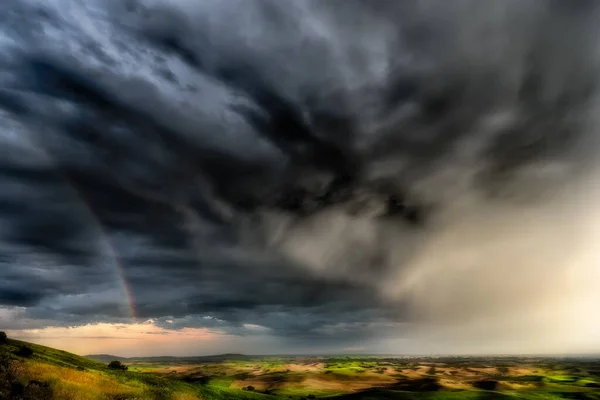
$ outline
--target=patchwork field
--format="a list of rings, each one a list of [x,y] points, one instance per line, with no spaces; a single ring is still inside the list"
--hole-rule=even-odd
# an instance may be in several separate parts
[[[131,370],[202,385],[245,390],[286,398],[306,398],[335,397],[339,399],[420,398],[451,399],[456,398],[513,398],[546,399],[560,398],[579,399],[600,399],[600,360],[586,359],[518,358],[427,358],[371,357],[247,357],[238,356],[205,362],[200,360],[143,362],[132,360],[128,364]]]
[[[196,399],[213,400],[226,399],[259,400],[331,398],[336,400],[403,399],[553,399],[600,400],[600,359],[517,358],[459,358],[345,357],[256,357],[232,354],[212,357],[125,359],[112,356],[93,356],[96,360],[82,357],[58,350],[14,340],[0,344],[0,400],[187,400]],[[111,369],[106,365],[114,359],[126,366],[120,369]]]

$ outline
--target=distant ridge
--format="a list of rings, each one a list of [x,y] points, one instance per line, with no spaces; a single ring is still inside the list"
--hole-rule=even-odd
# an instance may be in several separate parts
[[[173,356],[137,357],[123,357],[107,354],[97,354],[85,355],[86,358],[106,363],[115,360],[123,362],[149,362],[172,361],[178,361],[189,362],[202,361],[206,362],[211,361],[234,360],[240,360],[252,358],[251,356],[235,353],[227,353],[223,354],[203,356],[187,356],[183,357]]]
[[[84,357],[90,359],[106,363],[114,360],[123,361],[127,359],[125,358],[108,354],[95,354],[93,355],[84,355]]]
[[[383,353],[375,354],[266,354],[254,354],[250,355],[238,353],[226,353],[222,354],[201,356],[161,356],[139,357],[125,357],[108,354],[94,354],[82,356],[86,358],[105,363],[115,360],[123,362],[158,362],[162,361],[181,362],[216,362],[230,360],[247,360],[266,357],[314,357],[331,358],[372,357],[381,359],[392,358],[390,359],[425,360],[454,360],[485,361],[489,359],[504,360],[520,360],[524,358],[539,359],[560,359],[583,360],[591,360],[600,361],[600,354],[549,354],[545,355],[533,354],[507,355],[410,355],[385,354]]]

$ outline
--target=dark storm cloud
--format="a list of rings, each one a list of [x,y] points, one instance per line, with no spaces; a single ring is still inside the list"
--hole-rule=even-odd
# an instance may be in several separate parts
[[[410,261],[455,199],[473,197],[487,204],[504,203],[562,186],[591,165],[597,146],[589,125],[597,90],[596,3],[495,1],[493,5],[472,1],[197,1],[77,2],[9,0],[0,19],[0,50],[8,56],[0,62],[0,238],[1,242],[0,305],[27,307],[24,316],[70,324],[102,320],[122,321],[128,314],[121,273],[129,286],[139,318],[154,318],[164,327],[217,326],[242,334],[244,324],[256,324],[282,336],[369,335],[410,319],[405,302],[391,304],[380,291]]]

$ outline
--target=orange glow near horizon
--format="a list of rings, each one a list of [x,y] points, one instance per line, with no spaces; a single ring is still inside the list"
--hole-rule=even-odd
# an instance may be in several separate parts
[[[73,327],[48,327],[41,329],[31,329],[7,331],[9,337],[72,352],[80,355],[106,353],[121,356],[170,355],[188,355],[181,351],[187,348],[191,351],[204,352],[210,352],[214,345],[227,339],[231,336],[223,332],[204,328],[185,328],[178,330],[170,330],[155,326],[152,320],[140,323],[122,324],[99,323]]]

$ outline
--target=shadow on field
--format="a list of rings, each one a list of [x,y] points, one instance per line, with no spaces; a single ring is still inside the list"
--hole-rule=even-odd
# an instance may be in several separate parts
[[[583,400],[600,400],[600,393],[596,391],[565,391],[557,390],[523,393],[523,397],[516,395],[514,390],[503,392],[504,386],[501,382],[491,379],[483,379],[472,383],[473,390],[449,390],[441,385],[436,377],[424,377],[416,379],[403,379],[393,384],[384,387],[367,389],[357,392],[336,397],[336,400],[384,400],[388,399],[401,400],[433,400],[437,399],[452,400],[502,400],[523,398],[524,399],[560,399]],[[524,377],[524,381],[538,381],[530,377]]]
[[[386,387],[386,389],[403,391],[418,392],[433,392],[442,389],[442,385],[439,384],[437,378],[420,378],[418,379],[407,379],[401,380],[396,383]]]
[[[497,392],[470,392],[468,396],[464,396],[465,392],[418,392],[400,391],[381,389],[369,389],[364,391],[335,397],[335,400],[414,400],[421,399],[425,400],[444,399],[457,399],[480,400],[505,400],[510,399],[514,400],[515,396],[504,394]]]

